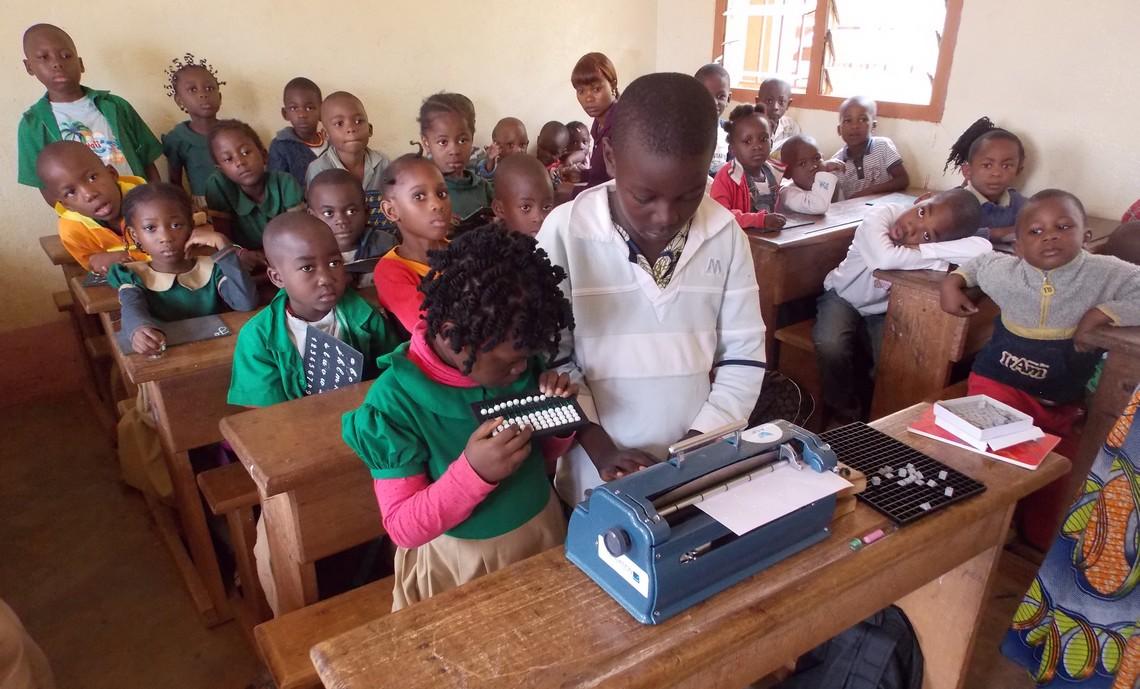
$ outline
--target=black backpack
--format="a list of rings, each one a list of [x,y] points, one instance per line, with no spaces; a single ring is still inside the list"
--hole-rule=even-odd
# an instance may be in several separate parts
[[[779,685],[777,689],[921,689],[924,669],[923,655],[912,626],[904,613],[898,607],[890,606],[817,647],[797,660],[795,673]]]

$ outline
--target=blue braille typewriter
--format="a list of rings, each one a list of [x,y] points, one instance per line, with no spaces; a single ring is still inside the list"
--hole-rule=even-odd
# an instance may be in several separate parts
[[[670,446],[667,461],[595,488],[574,510],[567,529],[566,556],[642,623],[656,624],[827,537],[836,501],[833,493],[739,536],[696,505],[747,481],[763,481],[766,473],[790,467],[803,471],[828,472],[836,467],[836,454],[817,436],[784,420],[746,430],[742,421]]]

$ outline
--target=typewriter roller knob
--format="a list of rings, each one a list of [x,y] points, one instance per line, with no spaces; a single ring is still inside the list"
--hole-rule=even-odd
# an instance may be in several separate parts
[[[615,557],[619,557],[625,554],[630,550],[631,544],[631,539],[628,533],[623,529],[619,527],[614,527],[605,531],[603,535],[603,541],[608,552]]]

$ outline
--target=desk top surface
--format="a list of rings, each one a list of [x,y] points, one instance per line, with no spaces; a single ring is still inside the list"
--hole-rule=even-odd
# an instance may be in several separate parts
[[[66,251],[58,234],[40,236],[39,240],[40,246],[51,261],[53,265],[62,265],[77,264],[76,260]]]
[[[107,284],[89,286],[83,285],[87,275],[83,274],[70,278],[69,283],[70,290],[85,313],[92,315],[117,311],[121,308],[117,291]]]
[[[1125,327],[1103,326],[1094,330],[1085,338],[1088,343],[1113,353],[1124,354],[1130,357],[1140,357],[1140,326],[1134,327]]]
[[[917,405],[875,422],[874,426],[988,485],[986,492],[899,530],[856,552],[849,549],[848,540],[890,525],[886,518],[859,503],[854,512],[833,522],[831,537],[657,626],[641,626],[555,548],[483,578],[357,628],[314,647],[312,655],[324,686],[351,689],[381,686],[397,672],[405,689],[436,687],[661,687],[681,681],[685,672],[697,674],[685,686],[723,685],[743,643],[777,656],[812,646],[822,630],[808,620],[859,619],[991,546],[971,527],[1004,514],[1016,500],[1068,471],[1069,461],[1051,454],[1037,471],[1027,471],[909,433],[904,429],[927,405]]]
[[[748,229],[747,234],[753,242],[777,250],[788,245],[810,244],[822,241],[837,240],[836,233],[856,227],[876,202],[892,197],[896,199],[902,198],[891,193],[836,202],[831,205],[827,213],[821,216],[810,216],[791,213],[787,214],[790,223],[796,220],[810,220],[809,224],[777,232],[764,232]]]
[[[222,366],[231,367],[238,330],[258,311],[244,312],[226,312],[219,316],[232,331],[233,335],[192,342],[170,347],[157,358],[131,353],[122,358],[124,372],[132,383],[136,384],[173,378]]]
[[[360,472],[362,481],[368,480],[365,465],[343,441],[341,435],[341,415],[361,405],[372,381],[365,381],[336,391],[305,397],[268,407],[248,411],[225,418],[221,423],[222,433],[265,495],[271,496],[311,482],[352,471]]]

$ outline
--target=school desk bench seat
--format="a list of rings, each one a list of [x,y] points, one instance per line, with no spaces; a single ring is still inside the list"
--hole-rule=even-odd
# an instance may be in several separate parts
[[[259,624],[254,631],[257,647],[264,661],[279,689],[318,689],[322,686],[310,657],[310,649],[316,644],[387,615],[391,610],[394,579],[390,576]]]
[[[256,534],[256,520],[253,509],[260,503],[256,485],[242,464],[235,462],[198,473],[196,481],[212,514],[225,518],[241,586],[239,618],[242,622],[243,630],[249,632],[254,625],[271,617],[257,574],[253,550]]]

